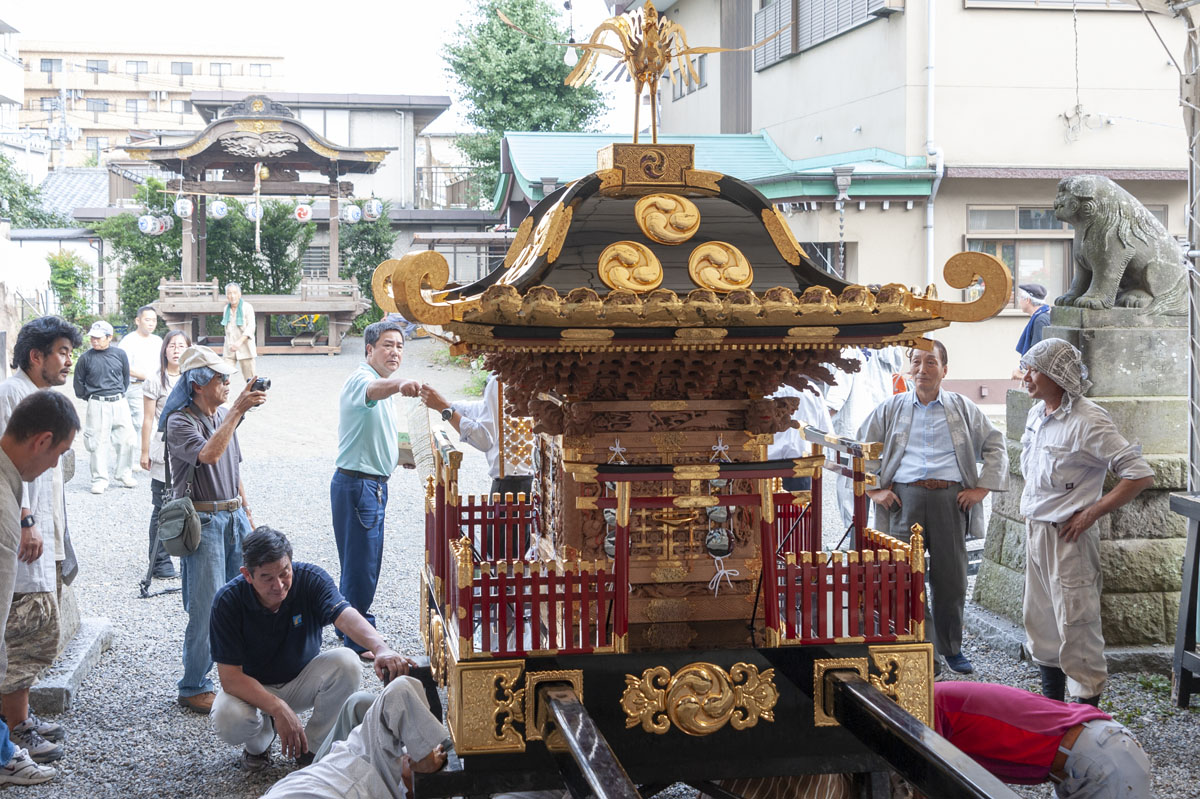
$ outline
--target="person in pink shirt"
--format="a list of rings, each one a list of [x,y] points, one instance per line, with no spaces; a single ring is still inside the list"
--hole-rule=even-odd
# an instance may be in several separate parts
[[[1141,746],[1130,732],[1098,708],[1087,704],[1062,702],[1005,685],[963,681],[935,683],[935,729],[943,737],[1005,783],[1026,784],[1053,782],[1058,799],[1150,799],[1149,762]]]

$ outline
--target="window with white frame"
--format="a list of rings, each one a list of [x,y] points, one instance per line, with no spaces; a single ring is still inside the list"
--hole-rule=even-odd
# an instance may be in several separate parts
[[[251,63],[249,66],[249,75],[253,77],[270,77],[272,64],[267,63]]]
[[[1073,229],[1054,216],[1053,208],[1049,206],[1005,206],[969,205],[967,209],[966,250],[990,254],[1003,262],[1012,273],[1014,290],[1006,307],[1016,308],[1016,287],[1021,284],[1035,283],[1043,285],[1051,299],[1065,293],[1071,280],[1071,248]],[[977,284],[964,289],[964,299],[970,301],[982,294],[983,286]]]
[[[125,73],[131,75],[138,75],[148,73],[148,61],[140,60],[127,60],[125,63]]]
[[[107,137],[86,137],[86,146],[88,150],[93,151],[106,150],[109,145],[109,141]]]
[[[40,71],[44,73],[63,72],[63,63],[62,59],[41,58],[40,61]]]
[[[86,73],[105,74],[109,72],[108,61],[105,59],[86,59]]]
[[[180,100],[171,100],[171,109],[173,113],[187,114],[192,112],[192,104],[190,101]]]
[[[192,62],[171,62],[171,74],[178,75],[192,75],[194,66]]]
[[[232,63],[228,62],[212,62],[210,65],[210,76],[228,76],[232,75]]]
[[[107,112],[109,109],[108,100],[104,98],[86,98],[85,103],[85,110],[92,112]]]
[[[146,99],[127,98],[125,102],[125,108],[126,112],[135,113],[143,113],[148,111],[148,100]]]
[[[40,97],[40,109],[43,111],[52,111],[57,110],[58,104],[58,98],[54,97]]]

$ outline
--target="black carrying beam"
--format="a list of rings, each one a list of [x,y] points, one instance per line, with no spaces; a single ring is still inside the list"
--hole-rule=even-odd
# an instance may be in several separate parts
[[[546,683],[538,686],[537,700],[547,708],[548,718],[553,720],[555,730],[567,743],[569,752],[552,752],[565,784],[575,799],[586,799],[593,796],[597,799],[642,799],[640,794],[570,685],[559,683]],[[548,739],[551,728],[547,724],[542,731],[543,737]]]
[[[832,713],[839,723],[868,747],[888,761],[894,769],[929,796],[962,799],[1018,799],[1016,794],[985,769],[942,737],[916,719],[854,671],[831,671],[826,673],[826,692],[832,695]]]
[[[1200,581],[1200,493],[1171,494],[1169,502],[1171,510],[1187,518],[1188,533],[1182,572],[1182,584],[1173,665],[1172,699],[1177,707],[1188,707],[1192,693],[1200,693],[1200,656],[1197,652],[1198,584]]]

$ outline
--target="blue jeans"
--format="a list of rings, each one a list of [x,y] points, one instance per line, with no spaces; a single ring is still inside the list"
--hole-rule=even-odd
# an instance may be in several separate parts
[[[8,727],[2,719],[0,719],[0,766],[7,764],[12,758],[15,753],[15,746],[11,741]]]
[[[178,683],[179,697],[187,697],[214,691],[214,684],[208,675],[213,665],[211,654],[209,632],[212,603],[218,590],[239,574],[242,563],[242,539],[251,531],[245,511],[239,510],[199,514],[202,524],[200,545],[195,552],[180,559],[182,567],[182,600],[189,617],[184,639],[183,654],[184,675]]]
[[[384,521],[388,495],[388,483],[351,477],[335,471],[331,482],[330,491],[334,533],[339,556],[340,570],[339,590],[347,601],[375,627],[376,619],[369,611],[374,598],[380,573],[384,539]],[[360,654],[363,649],[343,635],[344,644]]]

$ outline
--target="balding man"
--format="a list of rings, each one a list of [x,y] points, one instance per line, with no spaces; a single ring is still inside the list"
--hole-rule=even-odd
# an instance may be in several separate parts
[[[1023,616],[1027,635],[1026,648],[1041,671],[1043,695],[1062,700],[1067,689],[1080,701],[1097,706],[1107,678],[1100,610],[1101,574],[1097,520],[1124,505],[1153,483],[1153,471],[1141,455],[1140,446],[1130,444],[1118,431],[1107,411],[1082,395],[1091,387],[1079,351],[1063,339],[1046,339],[1031,347],[1021,359],[1026,390],[1035,401],[1028,414],[1022,438],[1021,470],[1026,480],[1020,508],[1026,518],[1027,536]],[[1104,478],[1110,469],[1120,480],[1107,494],[1103,493]]]

